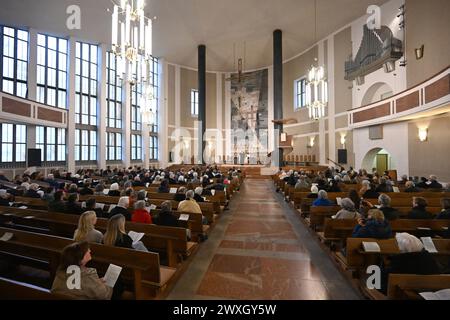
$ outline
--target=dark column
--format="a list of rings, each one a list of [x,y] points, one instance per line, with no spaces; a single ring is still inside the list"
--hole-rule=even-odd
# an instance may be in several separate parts
[[[199,110],[198,111],[199,130],[198,134],[199,134],[198,146],[199,148],[198,157],[199,161],[203,164],[205,163],[203,155],[206,145],[205,141],[203,140],[204,134],[206,130],[206,49],[205,45],[199,45],[198,48],[198,99],[199,97],[198,106]]]
[[[274,100],[273,107],[274,105],[274,119],[279,120],[283,119],[283,68],[282,45],[282,30],[275,30],[273,34],[273,70]],[[281,134],[283,130],[283,124],[275,124],[274,129],[279,131],[279,135],[274,137],[277,144],[279,142]],[[283,164],[283,150],[279,148],[279,165],[282,166]]]

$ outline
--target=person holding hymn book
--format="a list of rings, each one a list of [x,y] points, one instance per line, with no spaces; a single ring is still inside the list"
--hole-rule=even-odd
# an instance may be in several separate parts
[[[390,238],[392,234],[392,231],[388,221],[385,218],[383,212],[377,209],[372,209],[368,211],[368,219],[358,218],[358,224],[353,231],[352,238],[365,238],[386,239]]]
[[[408,216],[408,219],[432,219],[433,215],[429,212],[426,209],[426,208],[428,204],[425,198],[421,197],[413,197],[413,207]]]
[[[107,225],[107,229],[104,236],[103,240],[103,244],[113,246],[131,249],[135,249],[141,251],[148,251],[144,245],[140,240],[142,237],[134,239],[125,231],[125,223],[126,221],[124,215],[118,214],[109,219]]]
[[[103,238],[103,234],[99,231],[95,229],[95,225],[97,221],[97,217],[95,211],[86,211],[80,216],[78,226],[74,234],[74,241],[84,241],[98,243],[102,243]]]
[[[132,222],[148,224],[152,224],[152,218],[149,213],[146,209],[146,202],[143,200],[141,200],[136,202],[135,206],[135,210],[133,211],[131,220]]]
[[[442,270],[432,254],[426,250],[424,244],[416,237],[407,233],[397,233],[395,237],[398,246],[401,253],[388,257],[388,265],[382,265],[382,292],[386,294],[389,274],[411,274],[424,275],[441,274]]]
[[[51,288],[51,292],[55,294],[59,294],[80,300],[110,300],[113,294],[113,288],[107,286],[104,279],[99,278],[96,269],[86,267],[86,265],[92,258],[88,242],[81,242],[79,243],[74,243],[64,248],[61,257],[61,261]],[[79,289],[75,288],[75,289],[68,288],[69,278],[74,272],[68,272],[68,268],[72,266],[79,266],[81,279]]]

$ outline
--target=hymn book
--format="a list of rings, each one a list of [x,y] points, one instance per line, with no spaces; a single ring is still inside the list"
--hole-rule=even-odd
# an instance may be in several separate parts
[[[120,274],[122,270],[122,267],[112,264],[110,264],[106,273],[104,277],[105,283],[107,286],[113,288],[115,285]]]
[[[336,197],[336,201],[337,205],[339,205],[340,206],[342,202],[342,198],[340,197]]]
[[[418,293],[426,300],[450,300],[450,289],[445,289],[435,292],[426,292]]]
[[[13,233],[7,232],[0,238],[0,241],[2,241],[6,242],[12,239],[14,235]]]
[[[363,247],[365,252],[380,252],[381,250],[377,242],[362,242]]]
[[[400,189],[398,187],[394,186],[393,187],[393,192],[398,193],[400,192]]]
[[[425,250],[429,252],[430,253],[436,253],[438,252],[433,242],[431,237],[421,237],[421,240],[424,246]]]
[[[189,215],[187,214],[180,214],[179,220],[182,221],[188,221],[189,219]]]
[[[133,240],[133,244],[134,244],[141,240],[145,234],[146,233],[138,233],[133,231],[129,231],[128,236]]]
[[[170,192],[169,193],[173,194],[177,193],[177,190],[179,189],[175,188],[170,188]]]

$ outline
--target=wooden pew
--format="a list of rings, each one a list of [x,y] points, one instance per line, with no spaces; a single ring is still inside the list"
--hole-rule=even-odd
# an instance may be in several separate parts
[[[337,219],[325,218],[323,232],[318,232],[317,234],[324,243],[346,241],[344,240],[351,236],[352,232],[357,224],[357,221],[352,219]],[[429,228],[431,232],[442,232],[446,228],[450,227],[450,220],[423,220],[399,219],[390,222],[391,227],[393,232],[406,232],[417,235],[419,235],[424,232],[417,228]]]
[[[12,280],[0,277],[0,300],[70,300],[71,298],[67,296],[56,294],[51,293],[49,289],[43,288],[22,282]]]
[[[366,266],[371,265],[378,265],[381,258],[391,255],[399,254],[400,252],[396,239],[394,238],[384,240],[361,238],[347,238],[346,255],[345,257],[341,252],[336,252],[335,256],[345,269],[356,270],[358,275],[360,271],[365,269]],[[446,239],[433,239],[433,242],[438,252],[433,254],[437,256],[446,256],[450,255],[450,240]],[[362,242],[377,242],[380,247],[381,251],[377,253],[364,252],[362,248]]]
[[[90,247],[93,253],[91,266],[95,267],[100,275],[105,273],[110,263],[123,267],[121,275],[126,282],[132,285],[134,294],[136,299],[151,299],[164,290],[175,275],[176,269],[174,268],[160,266],[158,253],[149,252],[142,252],[123,248],[106,246],[92,243]],[[14,234],[13,238],[6,242],[0,242],[0,251],[3,256],[10,257],[19,256],[25,259],[33,260],[37,259],[48,263],[48,269],[53,280],[56,273],[60,258],[63,248],[75,241],[64,238],[21,231],[13,229],[4,228],[0,228],[0,235],[9,232]]]
[[[44,200],[37,198],[20,197],[16,196],[15,199],[15,203],[19,203],[23,204],[28,207],[32,208],[36,208],[47,209],[48,207],[48,202]]]
[[[423,299],[417,294],[420,292],[433,292],[450,288],[450,275],[446,274],[436,275],[424,275],[402,274],[390,274],[388,280],[388,288],[387,295],[388,299],[393,300],[418,299]],[[408,294],[408,291],[413,291],[413,295]]]

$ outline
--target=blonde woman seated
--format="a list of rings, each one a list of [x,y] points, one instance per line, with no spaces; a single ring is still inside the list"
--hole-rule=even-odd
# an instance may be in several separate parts
[[[348,198],[345,198],[341,200],[341,204],[340,205],[342,209],[339,211],[337,213],[333,218],[334,219],[356,219],[360,218],[360,214],[356,211],[355,206],[352,200]]]
[[[98,243],[102,243],[103,238],[103,234],[99,231],[95,229],[95,225],[97,221],[97,217],[95,211],[86,211],[81,215],[79,219],[78,226],[74,234],[74,241],[84,241]]]
[[[132,238],[126,233],[125,228],[125,223],[126,221],[124,215],[119,214],[110,218],[107,225],[107,229],[102,242],[106,245],[138,250],[141,251],[148,251],[147,249],[141,241],[133,242]]]
[[[52,286],[51,293],[64,295],[74,299],[85,300],[107,300],[111,299],[113,292],[113,288],[109,287],[105,284],[104,280],[99,278],[96,269],[92,268],[87,268],[86,265],[91,259],[91,253],[87,242],[73,243],[62,250],[61,261]],[[68,278],[74,273],[67,269],[74,266],[80,268],[80,273],[81,279],[79,288],[72,289],[68,288],[68,283],[71,283]]]

